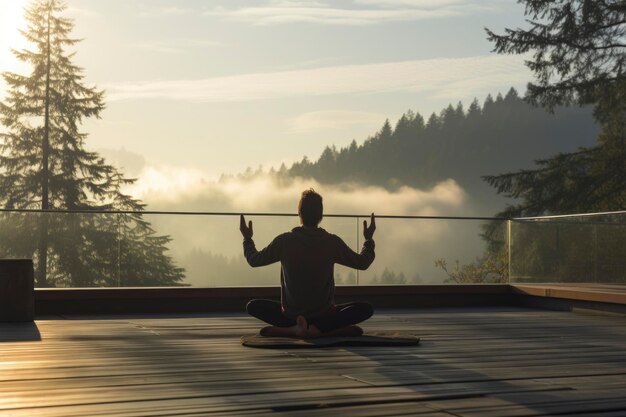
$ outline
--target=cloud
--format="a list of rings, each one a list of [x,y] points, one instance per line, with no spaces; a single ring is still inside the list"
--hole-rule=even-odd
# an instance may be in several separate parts
[[[113,165],[122,171],[126,177],[135,178],[142,174],[147,164],[145,157],[143,155],[129,151],[122,147],[118,149],[102,148],[97,150],[98,153],[105,158],[106,162]]]
[[[221,7],[205,11],[205,15],[214,16],[255,25],[272,25],[294,23],[309,23],[333,25],[368,25],[402,21],[408,21],[443,18],[468,15],[480,11],[491,10],[491,8],[475,2],[447,0],[438,1],[432,0],[356,0],[355,5],[365,5],[371,7],[365,8],[352,7],[348,8],[333,7],[325,3],[300,1],[274,1],[262,6],[246,7],[235,9],[228,9]]]
[[[211,182],[201,173],[186,168],[151,165],[145,168],[137,183],[128,190],[148,204],[149,210],[267,213],[296,213],[297,203],[302,190],[312,187],[323,195],[325,214],[355,214],[367,216],[371,212],[381,215],[437,215],[466,214],[467,196],[463,189],[453,180],[444,181],[429,189],[419,189],[405,186],[393,191],[376,186],[365,186],[352,183],[329,185],[308,179],[297,178],[290,181],[279,181],[266,173],[252,178],[232,178]],[[480,223],[438,220],[384,219],[378,218],[376,236],[376,262],[367,271],[361,273],[362,282],[370,282],[386,269],[404,274],[410,281],[419,276],[422,282],[441,282],[446,276],[434,267],[434,260],[444,256],[452,260],[470,261],[482,253],[484,246],[479,239]],[[189,271],[195,271],[189,254],[210,254],[224,256],[235,262],[245,262],[241,258],[241,236],[238,232],[238,216],[168,215],[145,215],[159,234],[166,234],[173,239],[168,246],[175,260]],[[297,217],[248,216],[254,225],[254,237],[259,249],[265,246],[277,235],[298,225]],[[325,229],[342,237],[353,249],[358,250],[357,235],[362,243],[360,224],[365,219],[325,217],[321,225]],[[211,265],[205,265],[199,274],[191,273],[190,281],[203,285],[225,279],[220,285],[244,285],[243,275],[220,277],[210,276]],[[258,271],[248,274],[253,283],[256,277],[269,276],[264,282],[277,284],[279,271],[275,265],[266,272]],[[344,277],[350,272],[344,268],[337,268]]]
[[[461,207],[466,198],[464,191],[454,180],[443,181],[431,189],[422,190],[404,186],[395,191],[390,191],[378,186],[367,186],[351,183],[332,185],[321,184],[314,180],[298,178],[288,181],[280,181],[268,174],[260,174],[251,178],[226,178],[219,181],[210,181],[201,170],[147,163],[143,169],[136,183],[127,187],[125,191],[160,209],[185,210],[269,212],[293,212],[298,197],[303,189],[314,188],[325,196],[325,212],[330,213],[367,213],[374,211],[381,214],[404,215],[429,215]]]
[[[203,188],[207,182],[205,175],[202,171],[189,168],[150,163],[144,160],[141,169],[137,175],[138,180],[133,184],[126,187],[125,192],[137,197],[150,201],[156,199],[165,202],[170,202],[177,201],[190,193],[194,193]]]
[[[72,7],[68,7],[67,12],[69,14],[74,16],[83,17],[99,17],[102,15],[97,12],[88,9],[82,8]]]
[[[319,96],[339,94],[366,94],[392,92],[424,93],[457,100],[524,83],[529,79],[528,70],[523,66],[524,56],[489,55],[460,58],[442,58],[384,63],[323,67],[319,68],[265,73],[255,73],[195,80],[154,81],[110,84],[105,86],[109,93],[109,101],[135,99],[165,99],[198,102],[231,102],[307,96]]]
[[[184,41],[184,43],[194,47],[221,47],[228,46],[228,44],[224,42],[205,39],[189,39]]]
[[[318,130],[340,129],[355,126],[378,126],[382,124],[386,118],[384,114],[367,112],[343,110],[334,110],[332,111],[322,111],[308,112],[300,115],[287,121],[288,128],[292,132],[306,132]]]
[[[424,9],[436,9],[453,6],[476,4],[476,2],[469,2],[465,0],[354,0],[354,3],[384,7],[410,7]]]
[[[178,54],[184,52],[184,49],[172,44],[156,41],[146,41],[142,42],[138,42],[128,45],[134,48],[145,50],[153,52],[169,54]]]
[[[218,41],[185,39],[174,41],[148,41],[136,42],[129,45],[131,47],[148,51],[167,54],[179,54],[188,52],[191,48],[216,47],[221,47],[226,45]]]
[[[145,17],[167,17],[180,16],[195,13],[195,10],[191,8],[178,7],[174,6],[170,6],[166,7],[161,7],[151,8],[144,10],[140,13],[140,16]]]

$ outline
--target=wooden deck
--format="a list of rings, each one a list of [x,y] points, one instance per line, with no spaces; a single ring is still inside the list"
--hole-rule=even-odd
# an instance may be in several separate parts
[[[261,350],[242,347],[238,341],[241,334],[254,332],[261,324],[240,314],[122,317],[48,317],[31,324],[0,324],[0,416],[277,416],[472,416],[497,417],[554,415],[597,416],[626,416],[626,317],[617,315],[593,315],[514,308],[467,308],[463,309],[382,311],[364,325],[367,330],[401,330],[416,333],[422,338],[421,346],[406,348],[338,348],[319,350]]]

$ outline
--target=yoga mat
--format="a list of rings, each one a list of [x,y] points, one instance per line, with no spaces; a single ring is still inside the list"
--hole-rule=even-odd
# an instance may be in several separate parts
[[[262,336],[258,334],[241,336],[241,344],[248,347],[273,349],[286,348],[319,348],[345,346],[410,346],[417,345],[420,339],[412,334],[399,332],[373,332],[358,336],[324,337],[313,339],[304,339],[281,337],[272,337]]]

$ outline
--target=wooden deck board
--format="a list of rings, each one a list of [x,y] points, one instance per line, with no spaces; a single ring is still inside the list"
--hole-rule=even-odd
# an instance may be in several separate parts
[[[373,347],[334,348],[321,350],[257,350],[240,346],[239,336],[256,331],[261,324],[243,315],[223,314],[200,316],[141,316],[113,317],[79,316],[38,320],[34,324],[0,324],[0,416],[76,417],[81,416],[305,416],[339,415],[349,417],[388,416],[537,416],[555,414],[626,415],[626,317],[581,315],[576,313],[507,308],[383,311],[363,326],[369,331],[398,330],[413,332],[423,338],[420,347]]]

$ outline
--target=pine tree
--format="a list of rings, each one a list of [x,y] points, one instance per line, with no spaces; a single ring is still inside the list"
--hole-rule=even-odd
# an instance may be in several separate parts
[[[433,112],[429,117],[427,122],[426,124],[426,128],[431,131],[437,131],[441,126],[441,121],[437,114]]]
[[[499,35],[486,28],[488,39],[495,43],[494,51],[498,53],[517,54],[533,53],[533,59],[527,61],[527,65],[535,75],[535,82],[528,84],[527,99],[551,109],[558,105],[577,103],[594,104],[602,100],[614,86],[624,82],[624,72],[626,68],[625,43],[626,27],[626,4],[621,0],[519,0],[526,6],[525,15],[528,16],[529,29],[506,29],[504,35]]]
[[[482,110],[477,98],[474,98],[468,109],[467,116],[468,120],[475,120],[479,118],[482,112]]]
[[[28,75],[5,72],[3,76],[9,88],[6,100],[0,103],[0,119],[7,132],[0,135],[0,205],[14,209],[73,210],[110,210],[143,211],[144,204],[121,191],[122,187],[133,182],[95,153],[86,150],[84,146],[87,135],[79,129],[86,118],[99,117],[104,107],[104,92],[84,84],[83,70],[72,62],[75,53],[67,51],[80,41],[70,36],[74,21],[61,15],[67,6],[59,0],[37,0],[26,11],[28,28],[22,33],[34,48],[14,52],[18,59],[31,65],[33,71]],[[34,257],[37,266],[36,281],[37,286],[90,286],[115,285],[122,281],[127,285],[175,285],[183,279],[183,273],[166,254],[169,236],[158,236],[140,214],[109,215],[61,214],[46,213],[37,216],[29,215],[7,215],[0,229],[0,244],[8,255]]]
[[[593,104],[595,117],[602,127],[597,146],[539,161],[536,169],[485,177],[486,181],[501,193],[514,198],[521,198],[521,202],[505,210],[504,215],[536,215],[548,213],[562,213],[619,210],[626,207],[626,152],[625,147],[626,105],[626,3],[620,0],[521,0],[525,5],[530,29],[506,29],[505,34],[498,35],[487,29],[488,38],[495,43],[494,52],[521,54],[533,52],[533,59],[526,62],[535,75],[535,83],[529,83],[526,98],[531,102],[552,110],[559,105],[580,104]]]
[[[387,118],[381,130],[377,133],[378,138],[383,141],[387,140],[391,138],[393,134],[393,130],[390,122]]]

